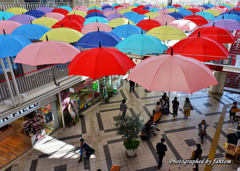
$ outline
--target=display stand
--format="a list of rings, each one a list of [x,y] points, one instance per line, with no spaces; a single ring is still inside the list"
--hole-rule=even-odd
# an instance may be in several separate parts
[[[0,141],[1,141],[10,136],[13,134],[14,134],[14,128],[12,127],[10,128],[9,128],[6,130],[0,133]]]
[[[237,146],[233,144],[230,144],[229,142],[227,149],[225,157],[226,160],[230,160],[235,161],[235,155],[237,150]]]

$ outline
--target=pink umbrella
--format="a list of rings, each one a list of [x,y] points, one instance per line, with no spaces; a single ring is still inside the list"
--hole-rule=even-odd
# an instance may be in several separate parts
[[[193,7],[200,10],[201,11],[206,10],[204,7]]]
[[[168,15],[166,14],[170,13],[170,11],[164,10],[160,10],[155,13],[158,13],[162,15]]]
[[[195,59],[191,58],[187,58],[180,55],[163,55],[159,56],[153,56],[146,59],[134,67],[130,74],[129,73],[128,79],[131,80],[145,88],[149,91],[169,91],[189,93],[193,93],[207,87],[218,84],[212,72],[206,65],[199,61]]]
[[[187,6],[191,6],[193,8],[194,7],[198,7],[198,6],[194,4],[191,4]]]
[[[181,19],[183,20],[178,20],[172,21],[172,22],[168,24],[168,26],[172,26],[177,28],[183,31],[192,31],[197,29],[198,27],[195,23],[189,20],[187,20]]]
[[[8,20],[0,20],[0,34],[4,34],[4,30],[6,34],[11,34],[13,31],[14,30],[18,27],[22,25],[22,24],[19,23],[14,21]]]
[[[128,7],[132,5],[128,3],[122,3],[121,5],[124,7]]]
[[[48,13],[43,16],[51,18],[58,20],[58,21],[62,20],[65,16],[62,14],[55,12],[51,12],[53,13]]]
[[[105,23],[101,23],[97,22],[95,23],[91,23],[84,26],[81,31],[83,34],[86,34],[90,32],[98,31],[99,28],[99,31],[111,32],[112,30],[112,28],[106,24]]]
[[[109,16],[108,15],[119,13],[116,11],[108,11],[104,13],[105,16]]]
[[[150,7],[152,8],[160,8],[160,6],[156,5],[152,6]]]
[[[83,10],[86,10],[87,12],[88,8],[86,6],[80,5],[75,6],[72,10],[81,10],[79,11]]]
[[[119,11],[125,9],[129,9],[126,7],[120,7],[115,10]]]
[[[160,15],[153,18],[153,19],[158,21],[163,24],[168,23],[172,23],[170,22],[175,21],[175,18],[169,15]]]
[[[210,9],[218,11],[221,13],[225,12],[225,10],[221,8],[215,7],[211,8]]]

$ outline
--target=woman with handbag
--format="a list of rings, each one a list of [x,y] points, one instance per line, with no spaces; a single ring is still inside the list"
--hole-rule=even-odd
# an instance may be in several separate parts
[[[78,162],[79,164],[82,160],[82,156],[85,152],[87,158],[89,158],[89,156],[87,154],[89,147],[86,143],[85,143],[83,138],[81,138],[80,141],[80,149],[79,154],[80,152],[80,158]]]
[[[190,117],[190,110],[194,110],[193,109],[191,105],[191,103],[189,99],[190,98],[186,98],[186,100],[183,107],[184,111],[184,115],[186,118],[187,121],[188,117],[189,115]]]
[[[201,145],[203,142],[204,136],[206,139],[206,130],[209,125],[206,124],[205,120],[201,120],[203,121],[198,125],[199,131],[198,137],[199,135],[201,138]]]

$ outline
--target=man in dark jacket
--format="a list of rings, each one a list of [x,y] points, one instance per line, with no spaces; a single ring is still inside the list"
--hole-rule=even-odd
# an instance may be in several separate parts
[[[135,82],[134,82],[130,80],[129,79],[130,89],[130,94],[132,89],[134,91]]]
[[[173,113],[173,117],[177,115],[179,103],[177,100],[177,97],[174,97],[174,100],[172,102]]]
[[[167,151],[167,146],[164,144],[162,144],[166,141],[165,140],[163,137],[161,140],[161,143],[158,143],[156,146],[156,150],[158,155],[159,153],[159,165],[158,165],[160,170],[160,167],[161,169],[163,157],[165,156],[165,152]]]
[[[196,148],[195,153],[194,160],[199,159],[201,159],[202,149],[201,150],[201,145],[199,144],[195,145],[197,146],[197,150]],[[198,171],[198,164],[197,163],[195,164],[196,168],[193,168],[193,170]]]

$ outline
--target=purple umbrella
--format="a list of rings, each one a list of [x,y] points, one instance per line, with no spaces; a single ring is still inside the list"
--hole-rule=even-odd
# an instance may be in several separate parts
[[[106,6],[111,6],[108,4],[105,4],[101,5],[102,8]]]
[[[106,17],[107,20],[110,21],[117,18],[126,18],[127,19],[127,17],[126,17],[122,14],[117,13],[115,14],[111,14]]]
[[[207,26],[213,26],[213,25],[217,27],[221,27],[226,29],[230,31],[240,30],[240,22],[236,21],[237,20],[225,19],[219,19],[221,20],[216,20],[209,23],[204,26],[204,27]]]
[[[114,8],[108,8],[103,10],[104,13],[108,11],[113,11],[111,10],[116,11],[118,11]]]
[[[41,11],[45,13],[49,13],[52,12],[53,9],[48,7],[39,7],[35,9]]]
[[[30,15],[24,14],[20,14],[22,15],[16,15],[9,18],[8,20],[14,21],[22,24],[30,24],[31,22],[32,21],[36,19],[37,18]]]
[[[144,6],[148,7],[155,6],[151,4],[150,4],[148,4]]]

